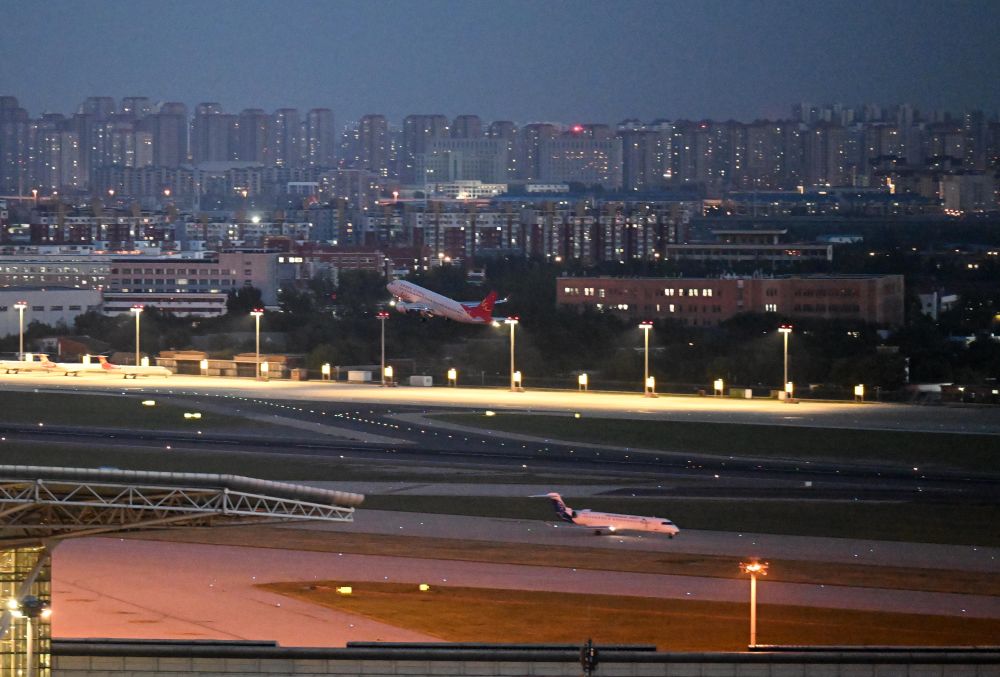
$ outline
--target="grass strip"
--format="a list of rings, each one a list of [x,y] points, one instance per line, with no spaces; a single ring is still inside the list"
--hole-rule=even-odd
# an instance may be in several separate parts
[[[174,405],[155,396],[143,397],[121,394],[97,396],[91,393],[55,393],[12,391],[0,391],[0,421],[11,423],[43,424],[53,426],[75,426],[105,428],[127,428],[131,430],[212,431],[246,431],[248,419]],[[201,418],[184,418],[184,412],[201,413]],[[142,401],[155,401],[155,406],[144,406]]]
[[[56,443],[7,439],[0,441],[0,464],[95,468],[109,467],[118,469],[233,474],[278,481],[385,482],[483,483],[488,482],[547,485],[555,482],[556,478],[520,473],[495,473],[415,468],[407,464],[377,463],[341,459],[337,456],[268,453],[264,451],[217,451],[186,447],[182,443],[162,443],[157,446],[101,445],[97,443]]]
[[[589,417],[496,413],[489,417],[480,414],[438,414],[431,418],[465,426],[574,442],[584,442],[612,446],[678,452],[694,452],[720,455],[854,463],[887,463],[907,468],[916,467],[970,470],[995,474],[1000,453],[1000,436],[990,435],[789,426],[649,420],[632,420]]]
[[[453,642],[541,643],[582,643],[589,637],[599,644],[655,644],[660,651],[745,651],[747,640],[747,604],[571,593],[491,589],[435,585],[425,592],[419,591],[416,584],[374,582],[328,581],[317,583],[285,582],[260,585],[263,589],[339,611],[351,613]],[[901,645],[942,646],[992,644],[1000,632],[1000,622],[995,620],[768,605],[763,590],[758,609],[758,641],[773,644],[810,645]],[[345,596],[336,592],[337,586],[352,586],[353,593]]]
[[[728,579],[741,578],[733,556],[635,551],[623,552],[605,548],[558,546],[476,540],[321,531],[304,529],[247,526],[226,528],[175,530],[134,535],[136,539],[188,542],[246,547],[262,547],[291,550],[493,563],[638,573],[681,575]],[[768,581],[1000,596],[1000,583],[992,573],[853,564],[770,559]]]

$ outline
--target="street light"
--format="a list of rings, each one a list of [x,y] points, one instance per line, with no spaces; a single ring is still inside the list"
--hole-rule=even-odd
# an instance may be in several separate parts
[[[638,327],[644,331],[644,375],[643,379],[644,389],[644,397],[655,397],[655,381],[652,380],[649,371],[649,330],[653,327],[653,323],[647,320],[640,323]]]
[[[140,316],[143,311],[143,305],[133,305],[130,312],[134,313],[135,319],[135,365],[140,365]]]
[[[785,385],[786,392],[788,392],[789,376],[788,347],[788,340],[789,336],[792,332],[792,325],[784,324],[779,326],[777,331],[783,335],[783,362],[784,366],[783,377],[783,382]]]
[[[724,393],[724,383],[723,379],[719,378],[714,380],[713,386],[714,394],[721,397]]]
[[[256,365],[255,376],[257,380],[261,380],[260,349],[260,319],[264,312],[263,308],[256,308],[251,311],[251,315],[255,318],[255,361]]]
[[[589,378],[587,373],[582,373],[578,375],[578,382],[579,390],[584,391],[588,389],[589,382]]]
[[[742,573],[746,573],[751,576],[750,599],[750,639],[749,646],[752,647],[756,646],[756,581],[758,575],[767,576],[768,562],[761,563],[757,561],[747,563],[741,562],[739,566]]]
[[[516,316],[505,319],[505,323],[509,325],[510,329],[510,391],[517,392],[520,388],[520,372],[515,372],[515,328],[519,322],[519,318]]]
[[[457,369],[453,368],[449,368],[447,372],[447,378],[449,385],[453,387],[457,386]]]
[[[19,360],[24,361],[24,311],[27,307],[27,301],[16,301],[13,307],[18,310],[19,314]]]
[[[382,386],[386,386],[385,343],[385,322],[389,317],[389,313],[383,310],[378,313],[376,317],[381,323],[381,382]]]

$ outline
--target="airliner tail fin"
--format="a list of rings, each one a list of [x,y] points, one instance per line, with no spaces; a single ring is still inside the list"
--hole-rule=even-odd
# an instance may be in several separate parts
[[[572,523],[575,516],[575,511],[568,507],[563,500],[560,494],[551,491],[550,493],[536,496],[541,497],[548,498],[551,502],[558,516],[563,520]]]
[[[480,309],[486,314],[491,314],[497,299],[497,294],[495,291],[491,291],[480,303],[478,307]]]

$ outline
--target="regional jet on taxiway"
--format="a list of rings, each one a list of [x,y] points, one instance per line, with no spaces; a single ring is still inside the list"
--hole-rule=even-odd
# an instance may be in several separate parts
[[[548,498],[552,502],[557,514],[561,519],[574,525],[593,529],[599,534],[603,531],[614,533],[624,531],[645,531],[666,534],[670,539],[679,533],[679,529],[671,520],[662,518],[600,512],[584,509],[578,511],[568,507],[558,492],[535,496]]]

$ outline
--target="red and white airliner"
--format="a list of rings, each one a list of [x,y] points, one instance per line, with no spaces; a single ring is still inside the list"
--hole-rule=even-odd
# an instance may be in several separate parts
[[[169,377],[173,373],[165,367],[159,366],[125,365],[118,365],[108,362],[104,356],[98,356],[100,365],[99,368],[103,373],[117,375],[121,375],[124,379],[131,378],[135,379],[139,376],[160,376]]]
[[[495,304],[505,302],[497,299],[497,293],[492,291],[480,302],[459,302],[410,282],[402,280],[396,280],[387,284],[387,290],[396,297],[395,308],[401,313],[413,312],[429,318],[437,316],[463,323],[488,324],[501,321],[507,318],[493,318],[492,313]]]

